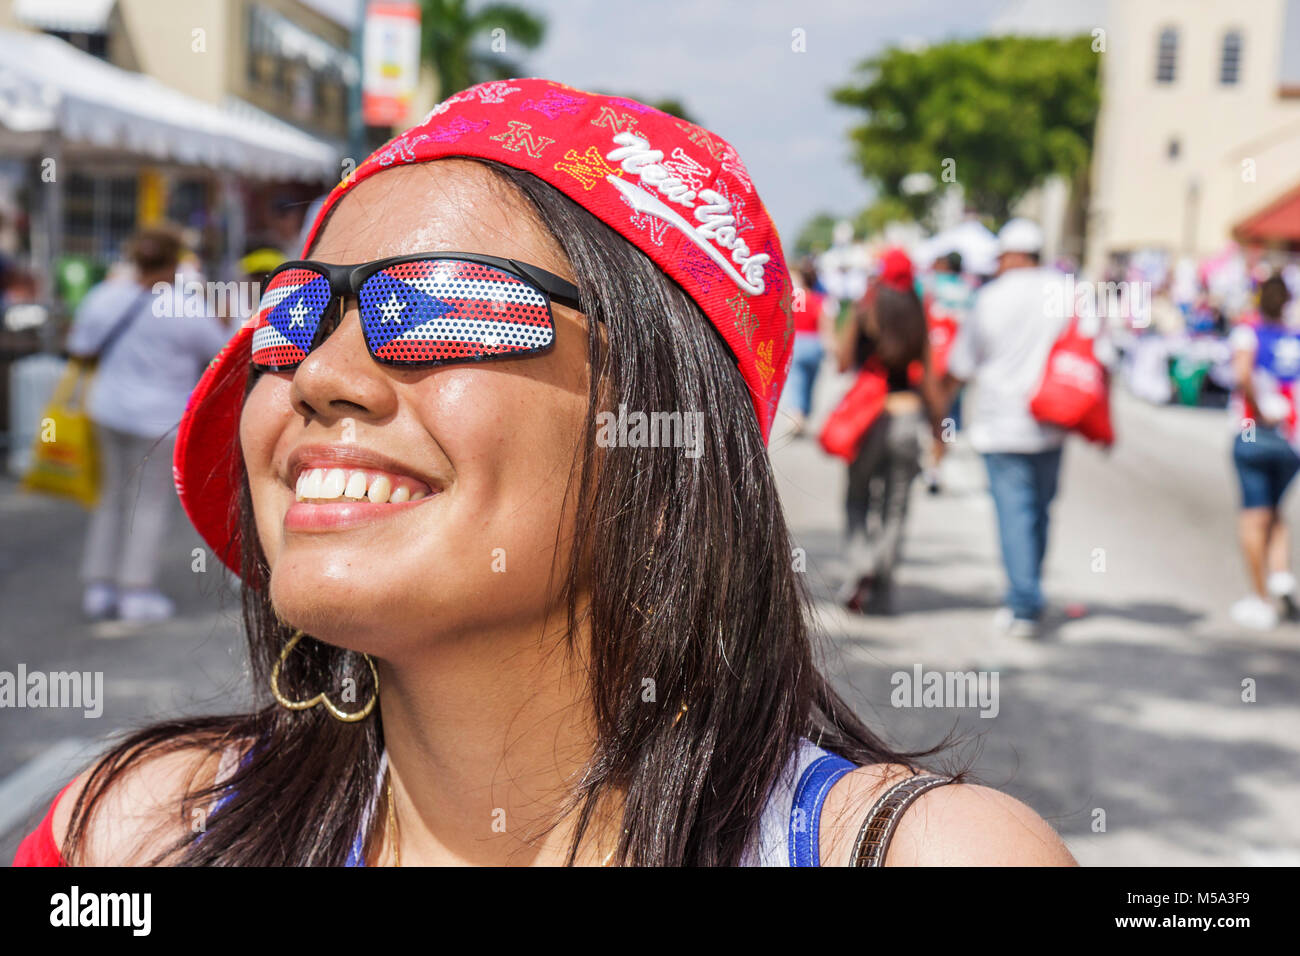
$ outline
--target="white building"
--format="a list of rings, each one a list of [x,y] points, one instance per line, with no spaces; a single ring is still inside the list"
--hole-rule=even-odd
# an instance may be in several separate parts
[[[1201,257],[1220,251],[1233,237],[1250,244],[1300,250],[1300,0],[1113,0],[1107,6],[1101,70],[1103,93],[1094,149],[1085,267],[1094,275],[1115,258],[1144,249]]]

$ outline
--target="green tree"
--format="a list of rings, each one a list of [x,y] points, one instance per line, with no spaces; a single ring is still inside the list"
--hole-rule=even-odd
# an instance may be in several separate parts
[[[797,256],[816,255],[829,249],[832,244],[834,227],[838,219],[830,213],[823,211],[817,213],[805,223],[796,238],[794,248]]]
[[[884,203],[879,212],[923,219],[948,181],[962,184],[968,206],[1003,221],[1016,200],[1054,173],[1074,177],[1088,165],[1099,99],[1097,61],[1089,36],[1067,39],[1012,36],[948,42],[913,51],[892,48],[859,64],[854,82],[832,91],[835,102],[866,111],[866,121],[850,131],[854,161],[876,186]],[[929,174],[937,188],[921,191],[904,188],[904,178],[917,173]]]
[[[540,45],[545,32],[545,20],[524,8],[506,3],[489,3],[470,11],[468,0],[421,0],[421,56],[437,74],[439,86],[437,98],[443,99],[479,82],[521,76],[524,68],[510,56],[514,50],[531,50]]]

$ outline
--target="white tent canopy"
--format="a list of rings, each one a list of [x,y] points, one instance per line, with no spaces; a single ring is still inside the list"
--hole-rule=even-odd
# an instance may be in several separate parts
[[[926,268],[936,259],[955,251],[962,256],[964,272],[983,275],[993,274],[997,267],[997,240],[993,233],[975,219],[967,219],[925,240],[913,249],[912,257],[918,268]]]
[[[0,29],[0,152],[35,153],[45,138],[54,134],[69,146],[82,146],[105,151],[120,151],[152,159],[228,171],[256,179],[335,180],[340,174],[340,148],[262,113],[209,104],[179,92],[149,76],[120,69],[80,51],[54,36]]]

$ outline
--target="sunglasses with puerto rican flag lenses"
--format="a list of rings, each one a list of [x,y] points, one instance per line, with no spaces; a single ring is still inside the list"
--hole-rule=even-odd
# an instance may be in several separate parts
[[[555,340],[552,301],[580,311],[578,288],[572,283],[541,268],[516,260],[476,254],[446,252],[400,256],[357,265],[338,265],[312,261],[293,261],[282,264],[268,278],[253,322],[252,365],[262,371],[292,370],[332,331],[333,319],[345,297],[356,298],[365,344],[376,362],[400,366],[425,366],[527,356],[547,351]]]

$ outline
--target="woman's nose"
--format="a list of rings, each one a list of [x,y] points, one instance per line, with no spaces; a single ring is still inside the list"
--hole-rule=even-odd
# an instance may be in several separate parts
[[[295,411],[307,417],[317,417],[327,420],[347,416],[362,416],[373,419],[383,419],[395,412],[397,399],[393,381],[381,366],[369,355],[357,309],[354,305],[348,308],[339,324],[298,366],[293,375],[291,397]]]

